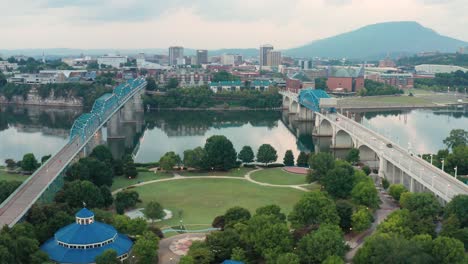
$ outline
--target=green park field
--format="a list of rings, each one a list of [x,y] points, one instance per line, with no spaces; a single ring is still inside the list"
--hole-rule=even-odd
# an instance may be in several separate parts
[[[155,173],[151,171],[139,171],[137,177],[133,179],[129,179],[122,176],[116,177],[114,179],[111,189],[112,191],[142,182],[143,182],[162,179],[169,178],[173,177],[172,173],[159,172]]]
[[[290,212],[295,204],[305,192],[289,188],[267,187],[255,184],[242,179],[218,179],[209,178],[205,179],[190,179],[176,180],[149,184],[132,188],[140,194],[140,198],[144,203],[138,206],[144,207],[147,202],[152,201],[157,201],[162,204],[165,208],[173,212],[173,218],[162,222],[158,225],[165,226],[169,226],[178,225],[180,220],[179,216],[182,211],[183,223],[189,225],[210,225],[215,216],[224,214],[226,210],[232,207],[237,206],[245,207],[254,213],[255,209],[264,205],[275,204],[279,205],[286,214]]]
[[[15,174],[6,172],[4,167],[0,166],[0,181],[4,181],[2,180],[9,181],[21,181],[21,182],[25,180],[30,176],[28,175]]]
[[[238,177],[242,177],[250,171],[253,170],[252,168],[242,167],[238,168],[235,168],[228,171],[216,171],[210,172],[182,171],[177,171],[177,173],[183,176],[225,176]]]
[[[275,168],[271,169],[268,169],[257,171],[251,174],[251,178],[256,181],[266,183],[277,185],[297,185],[306,184],[306,175],[290,173],[285,171],[281,168]]]

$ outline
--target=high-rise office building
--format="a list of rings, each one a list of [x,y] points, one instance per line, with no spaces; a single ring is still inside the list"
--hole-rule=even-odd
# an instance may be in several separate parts
[[[275,51],[271,50],[267,52],[267,66],[272,67],[278,67],[281,63],[281,52],[279,51]]]
[[[260,46],[259,62],[260,68],[263,66],[267,66],[267,56],[268,52],[273,50],[273,46],[268,44]]]
[[[183,61],[184,57],[184,48],[179,46],[171,46],[173,47],[169,47],[169,65],[178,65],[178,60],[179,62]]]
[[[208,62],[208,51],[206,50],[197,50],[196,54],[197,60],[197,64],[199,65],[203,64],[207,64]]]

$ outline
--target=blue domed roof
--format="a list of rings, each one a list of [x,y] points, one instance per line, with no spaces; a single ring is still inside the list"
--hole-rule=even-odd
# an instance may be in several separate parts
[[[76,222],[62,228],[56,232],[54,237],[45,242],[40,249],[48,254],[51,260],[58,263],[95,263],[95,258],[103,253],[105,250],[112,249],[116,251],[118,256],[123,259],[127,257],[131,249],[133,242],[125,235],[119,234],[114,227],[110,225],[94,221],[94,213],[86,208],[82,208],[76,215]]]
[[[94,222],[94,223],[83,225],[75,223],[69,225],[57,231],[54,238],[58,241],[69,244],[90,244],[102,242],[110,239],[114,237],[117,233],[114,227],[100,222]]]
[[[81,210],[77,212],[75,216],[79,218],[86,218],[93,217],[94,215],[94,213],[86,208],[85,208],[81,209]]]
[[[100,255],[105,251],[109,249],[112,249],[116,251],[118,256],[121,256],[125,254],[130,252],[133,243],[126,235],[119,234],[114,242],[98,248],[80,249],[75,249],[63,247],[58,245],[54,239],[50,239],[41,246],[41,250],[47,253],[52,261],[59,263],[95,263],[95,258]]]

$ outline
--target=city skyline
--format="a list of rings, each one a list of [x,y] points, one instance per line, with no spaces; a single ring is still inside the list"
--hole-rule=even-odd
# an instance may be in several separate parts
[[[190,1],[182,0],[163,2],[127,0],[93,2],[88,0],[73,1],[55,0],[42,0],[32,3],[22,0],[11,2],[0,0],[4,11],[0,23],[1,49],[54,48],[73,48],[94,49],[105,48],[126,49],[149,48],[165,48],[171,46],[182,46],[197,49],[240,48],[257,48],[260,44],[274,42],[274,46],[279,50],[300,46],[319,39],[350,31],[369,24],[391,21],[416,21],[444,35],[468,41],[468,33],[465,29],[468,25],[468,19],[463,11],[468,9],[468,2],[461,0],[442,1],[438,0],[394,0],[390,6],[387,1],[363,0],[328,0],[306,1],[302,0],[290,1],[280,0],[272,2],[263,0],[253,1]]]

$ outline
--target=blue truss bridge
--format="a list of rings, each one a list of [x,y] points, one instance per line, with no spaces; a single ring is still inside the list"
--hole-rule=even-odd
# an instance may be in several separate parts
[[[46,192],[54,188],[53,183],[63,181],[62,175],[67,167],[84,148],[90,140],[122,106],[134,96],[139,96],[146,87],[147,84],[144,78],[133,79],[121,84],[114,88],[112,93],[105,94],[96,100],[91,111],[83,114],[76,119],[70,131],[70,137],[68,142],[21,185],[0,205],[0,227],[5,225],[12,226],[22,219],[34,203]]]

